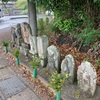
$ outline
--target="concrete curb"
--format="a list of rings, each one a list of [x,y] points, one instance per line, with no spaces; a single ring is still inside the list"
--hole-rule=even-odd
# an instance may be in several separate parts
[[[21,18],[19,19],[24,18],[29,18],[27,17],[13,17],[15,18],[10,18],[11,20],[16,19],[18,19]]]

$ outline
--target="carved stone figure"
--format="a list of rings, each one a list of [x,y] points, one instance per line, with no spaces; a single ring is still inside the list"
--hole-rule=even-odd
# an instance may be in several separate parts
[[[21,29],[21,25],[19,24],[17,24],[15,32],[17,37],[18,38],[22,38]]]
[[[95,92],[96,88],[96,82],[97,76],[96,71],[92,64],[90,62],[86,61],[82,62],[80,66],[78,68],[77,74],[78,84],[81,90],[82,90],[90,96],[93,96]]]
[[[11,27],[11,31],[12,39],[13,44],[15,42],[15,38],[17,38],[15,31],[15,28],[13,27]]]
[[[32,33],[31,28],[29,24],[25,22],[24,21],[21,25],[22,36],[24,40],[25,43],[30,44],[29,38],[30,34],[32,37]]]
[[[47,57],[47,48],[49,44],[48,39],[49,38],[45,35],[37,37],[37,46],[38,54],[41,59],[41,65],[42,67],[46,67],[47,59],[46,61]]]
[[[22,42],[23,43],[24,42],[22,37],[21,30],[21,25],[19,24],[17,24],[15,31],[16,36],[15,40],[15,44],[17,48],[20,48]]]
[[[59,73],[60,69],[59,63],[60,61],[60,54],[58,49],[53,45],[52,45],[47,48],[48,54],[48,67],[51,67],[52,70],[52,68],[58,71]]]
[[[65,59],[62,61],[61,66],[61,72],[64,73],[69,74],[69,78],[68,79],[70,83],[73,83],[75,78],[75,64],[73,56],[69,54],[70,55],[65,56]]]
[[[37,50],[37,37],[33,36],[30,35],[29,39],[30,43],[30,51],[28,51],[34,55],[38,53]]]

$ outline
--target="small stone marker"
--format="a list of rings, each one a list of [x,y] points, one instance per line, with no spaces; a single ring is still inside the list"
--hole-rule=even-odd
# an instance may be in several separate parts
[[[15,28],[13,27],[11,27],[11,32],[12,38],[12,42],[15,43],[15,38],[17,37],[15,33]]]
[[[37,48],[39,57],[42,59],[41,62],[41,66],[44,67],[46,62],[47,56],[47,48],[49,44],[48,37],[45,35],[37,37]]]
[[[26,56],[27,56],[30,48],[30,45],[25,43],[21,43],[20,50],[20,52]]]
[[[23,41],[21,30],[21,25],[18,23],[15,30],[15,34],[14,38],[15,36],[14,41],[15,41],[14,46],[16,46],[18,49],[21,45],[21,44]]]
[[[37,37],[37,41],[38,53],[39,57],[44,59],[45,58],[47,57],[47,48],[49,44],[48,39],[49,38],[45,35]]]
[[[29,39],[30,37],[29,42],[30,40],[30,51],[29,52],[34,55],[37,54],[37,37],[33,36],[30,35]]]
[[[18,38],[22,38],[21,30],[21,26],[19,22],[16,26],[15,32],[17,37]]]
[[[70,83],[73,83],[75,78],[75,64],[73,56],[69,54],[69,56],[68,54],[62,62],[61,65],[61,73],[65,73],[70,75],[68,79]]]
[[[23,38],[25,43],[30,44],[29,39],[29,37],[32,33],[31,28],[29,24],[25,22],[24,21],[21,25],[21,29],[22,35]]]
[[[37,54],[37,38],[36,37],[32,35],[32,31],[30,25],[27,23],[25,22],[21,24],[22,30],[22,35],[25,43],[30,44],[30,48],[29,52],[34,55],[35,54]]]
[[[59,50],[55,47],[57,46],[52,45],[47,48],[48,54],[48,67],[50,67],[57,70],[58,72],[60,68],[59,64],[60,60],[60,55]]]
[[[77,76],[78,82],[80,89],[84,91],[84,92],[90,96],[93,96],[95,92],[96,88],[96,78],[97,76],[96,71],[92,64],[90,62],[86,61],[84,61],[84,63],[83,61],[79,67],[78,66]]]
[[[30,46],[30,36],[32,36],[32,33],[31,28],[29,24],[25,22],[24,21],[21,25],[21,31],[23,42],[19,42],[21,43],[20,48],[21,53],[22,53],[27,56],[29,52]]]

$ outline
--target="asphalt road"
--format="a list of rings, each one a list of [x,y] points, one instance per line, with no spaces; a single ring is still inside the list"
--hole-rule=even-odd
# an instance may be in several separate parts
[[[0,29],[2,29],[16,25],[17,23],[28,22],[28,16],[26,15],[23,15],[19,16],[7,16],[0,18]]]
[[[28,22],[28,16],[26,15],[19,15],[15,16],[7,16],[0,18],[0,29],[2,29],[16,25],[17,23]],[[49,17],[51,16],[47,16],[43,14],[37,14],[37,18],[39,19],[40,18],[44,18]]]

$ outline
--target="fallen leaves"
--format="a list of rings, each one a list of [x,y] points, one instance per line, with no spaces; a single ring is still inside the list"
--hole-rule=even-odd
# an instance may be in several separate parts
[[[59,50],[60,54],[60,61],[62,61],[65,57],[66,55],[70,54],[74,57],[75,63],[75,68],[77,72],[77,70],[79,65],[85,60],[91,62],[89,63],[93,63],[92,64],[96,70],[97,74],[97,85],[100,85],[100,70],[99,72],[100,68],[100,64],[97,65],[96,60],[97,62],[97,58],[100,58],[100,44],[98,44],[96,48],[94,50],[92,49],[88,50],[88,52],[87,53],[81,52],[78,50],[77,49],[75,46],[76,45],[74,41],[72,44],[73,45],[70,45],[70,41],[68,41],[70,39],[67,39],[67,42],[66,44],[63,43],[62,45],[58,45],[57,46],[57,41],[61,41],[57,39],[60,39],[58,38],[60,35],[50,38],[52,37],[49,37],[49,40],[53,42],[49,42],[52,44],[50,45],[56,45],[56,46]]]
[[[40,81],[42,80],[35,78],[37,79],[33,79],[31,72],[22,64],[21,64],[18,66],[16,66],[15,61],[14,59],[14,63],[12,63],[12,66],[10,66],[15,72],[25,80],[26,80],[31,87],[42,97],[43,97],[44,100],[55,100],[55,96],[53,92],[42,82]],[[10,63],[12,61],[13,57],[13,56],[10,55],[12,54],[7,54],[5,55],[8,59],[6,60]]]

